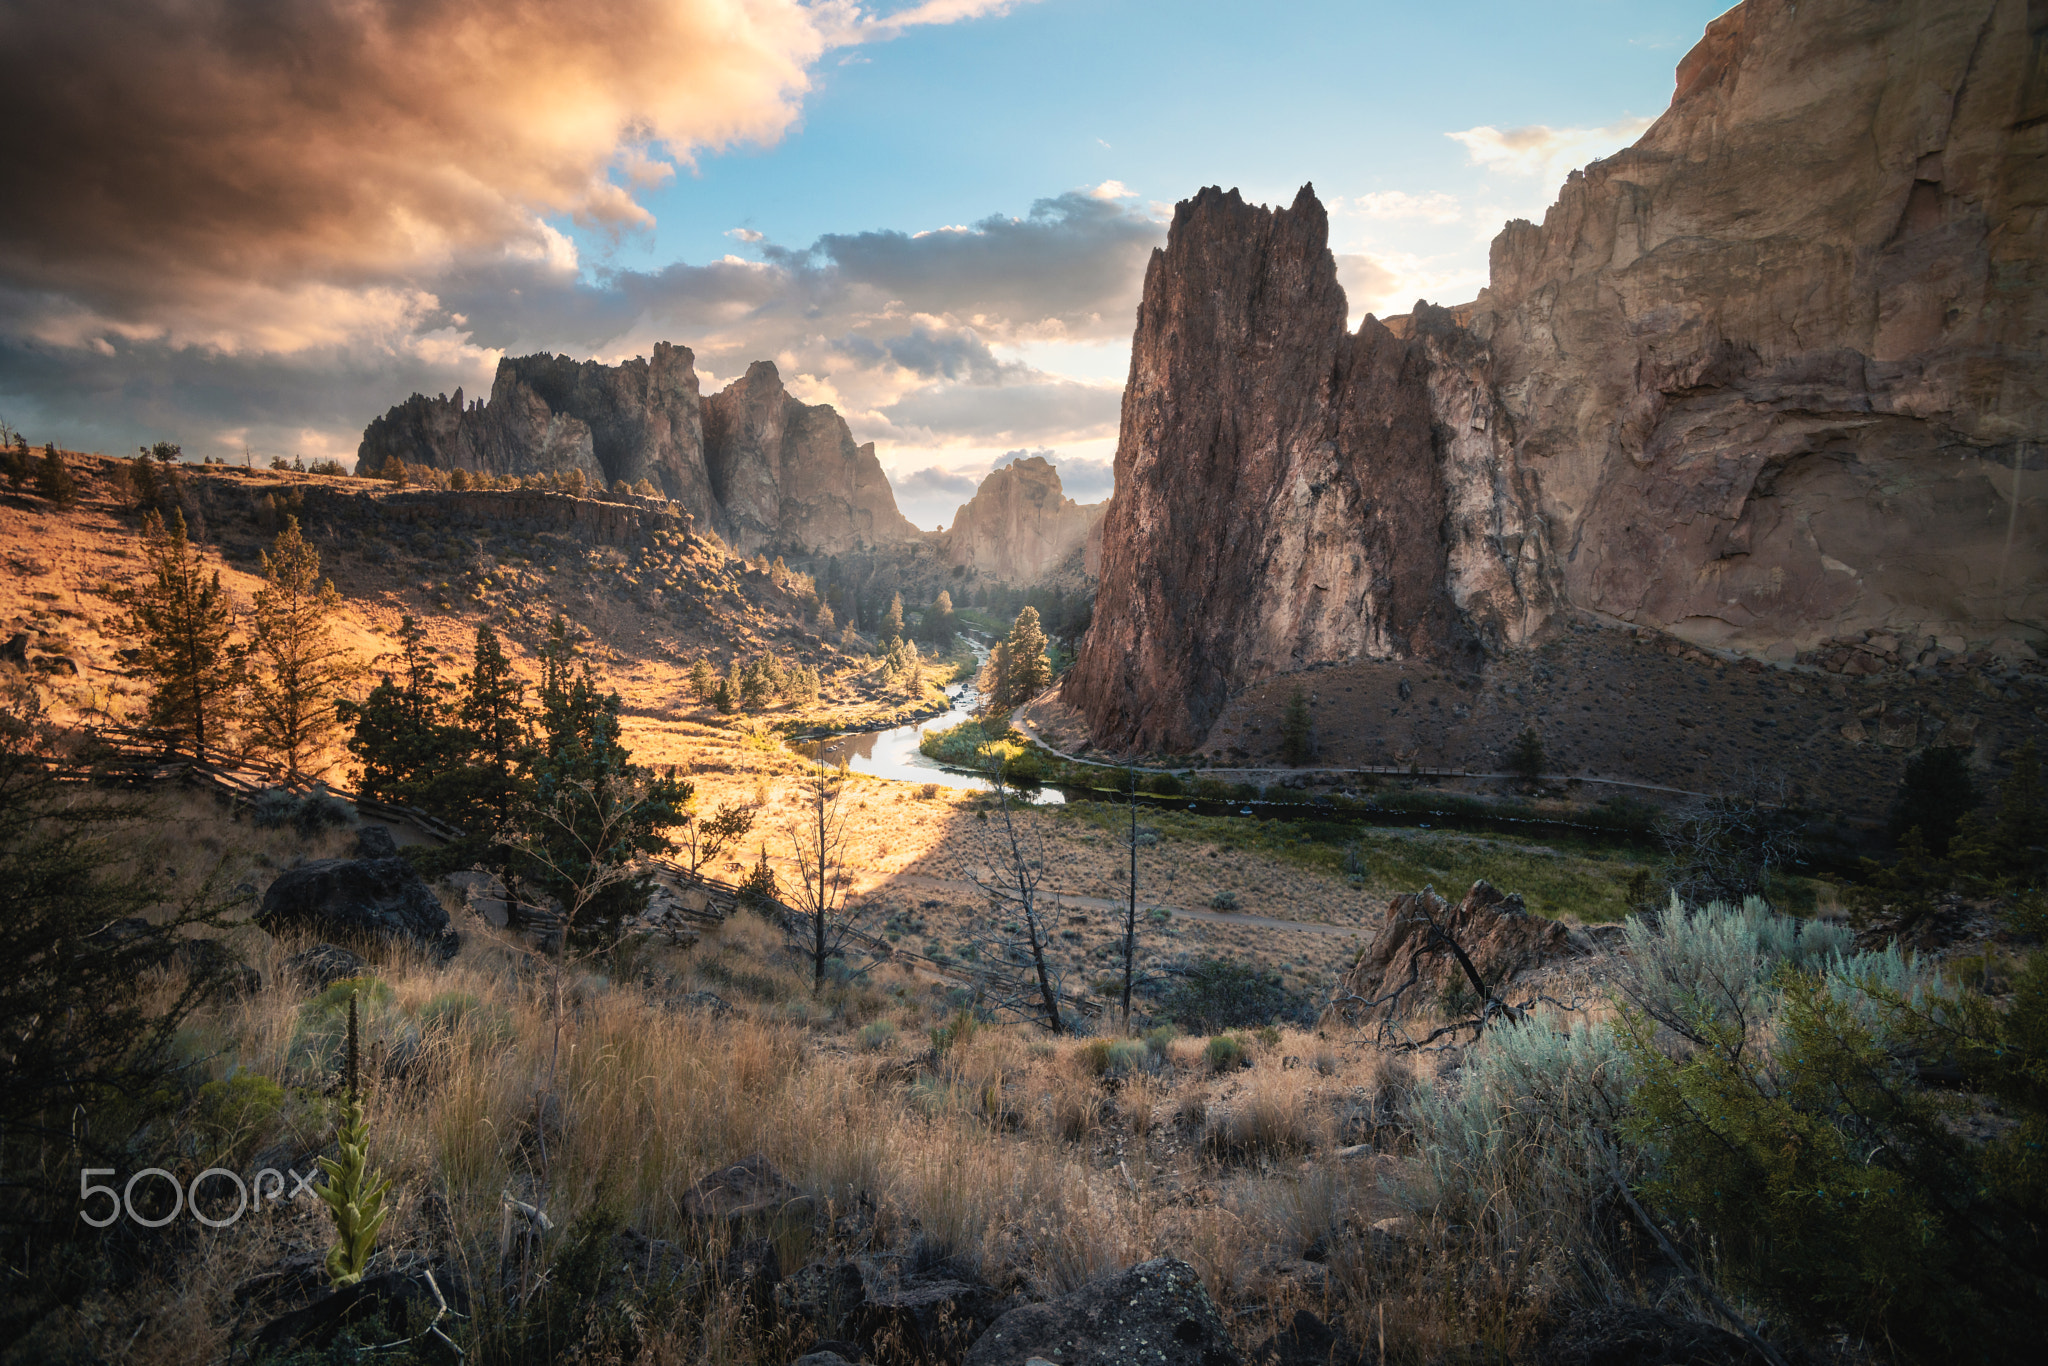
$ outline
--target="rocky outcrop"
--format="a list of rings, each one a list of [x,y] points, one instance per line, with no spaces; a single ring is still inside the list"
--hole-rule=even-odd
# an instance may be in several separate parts
[[[2027,4],[1750,0],[1718,19],[1681,65],[1672,106],[1635,146],[1572,175],[1541,226],[1516,221],[1493,242],[1491,286],[1472,304],[1364,324],[1348,335],[1321,207],[1306,188],[1288,210],[1262,210],[1212,188],[1181,206],[1146,275],[1116,460],[1117,491],[1103,523],[1102,596],[1066,691],[1104,746],[1186,749],[1201,740],[1224,698],[1272,674],[1346,659],[1472,660],[1529,643],[1562,613],[1660,630],[1701,646],[1778,660],[1858,632],[1959,639],[2040,638],[2048,611],[2048,362],[2048,77]]]
[[[663,341],[650,359],[637,357],[614,366],[547,354],[501,359],[489,401],[414,395],[368,425],[358,450],[358,471],[374,473],[395,457],[409,464],[509,476],[578,472],[601,488],[647,480],[747,551],[773,544],[832,554],[917,539],[919,533],[900,513],[872,445],[856,446],[843,419],[828,405],[805,405],[786,392],[772,363],[756,362],[742,379],[707,400],[701,397],[692,351]]]
[[[1241,1358],[1198,1274],[1187,1263],[1173,1258],[1158,1258],[1091,1282],[1055,1301],[1018,1307],[998,1318],[965,1355],[966,1366],[1012,1366],[1037,1357],[1071,1366],[1238,1366]]]
[[[1496,991],[1519,974],[1569,956],[1574,951],[1563,925],[1528,913],[1519,894],[1505,895],[1483,879],[1474,883],[1460,903],[1452,907],[1428,889],[1391,899],[1377,934],[1346,977],[1337,995],[1337,1012],[1354,1021],[1401,1017],[1437,1004],[1447,991],[1470,992],[1470,985],[1451,943],[1462,949],[1489,990]]]
[[[742,378],[704,403],[704,430],[714,488],[728,534],[741,549],[788,541],[820,553],[841,554],[853,549],[916,540],[921,533],[900,513],[871,443],[855,446],[846,423],[830,405],[805,405],[786,391],[772,362],[754,362]]]
[[[1032,584],[1045,578],[1091,541],[1107,504],[1080,505],[1065,496],[1056,467],[1041,457],[1031,456],[992,471],[980,484],[972,500],[957,511],[950,529],[944,534],[943,551],[947,564],[972,569],[993,578],[1015,584]]]

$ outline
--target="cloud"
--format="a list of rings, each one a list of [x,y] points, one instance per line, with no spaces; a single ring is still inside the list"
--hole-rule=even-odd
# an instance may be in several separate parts
[[[10,415],[115,450],[142,432],[184,439],[190,452],[237,453],[240,439],[351,451],[364,421],[409,392],[485,388],[501,354],[548,349],[620,360],[667,338],[695,347],[705,373],[734,378],[753,358],[776,358],[794,392],[839,403],[867,437],[898,433],[939,450],[960,444],[946,425],[959,400],[898,406],[924,387],[1019,388],[1000,426],[1044,413],[1060,431],[1086,425],[1059,379],[990,352],[991,342],[1127,336],[1146,256],[1163,226],[1084,189],[1036,202],[1028,212],[923,234],[852,232],[784,250],[750,227],[729,233],[751,255],[640,272],[586,264],[551,217],[631,234],[653,222],[639,196],[707,152],[777,141],[798,119],[814,66],[833,48],[885,41],[914,28],[1004,13],[1011,0],[932,0],[886,12],[829,0],[278,0],[260,5],[108,0],[88,25],[58,0],[24,0],[0,10],[0,45],[39,80],[0,85],[0,147],[36,209],[0,216],[0,403]]]
[[[1119,180],[1111,179],[1104,181],[1089,191],[1090,197],[1099,200],[1111,200],[1136,197],[1136,192],[1132,191]]]
[[[1348,214],[1370,219],[1388,220],[1413,219],[1434,223],[1456,222],[1463,217],[1464,211],[1458,198],[1441,192],[1415,194],[1394,190],[1333,199],[1330,208],[1332,215]]]
[[[1628,118],[1601,128],[1553,128],[1541,124],[1503,130],[1487,125],[1445,134],[1465,147],[1472,164],[1515,176],[1538,178],[1550,186],[1562,181],[1568,172],[1634,141],[1653,121],[1647,118]]]

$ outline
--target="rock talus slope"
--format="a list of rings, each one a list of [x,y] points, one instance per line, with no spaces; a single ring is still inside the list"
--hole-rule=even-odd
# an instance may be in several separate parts
[[[648,479],[747,552],[771,544],[831,554],[917,539],[918,532],[900,513],[872,445],[855,446],[845,421],[828,405],[805,405],[787,393],[772,362],[755,362],[743,378],[711,398],[702,397],[691,350],[662,341],[650,359],[637,357],[613,366],[547,354],[502,359],[488,401],[414,395],[369,424],[359,449],[358,469],[376,471],[393,455],[411,464],[505,475],[579,471],[600,485]]]
[[[984,479],[971,500],[959,509],[943,540],[943,555],[949,564],[969,568],[1006,582],[1026,584],[1041,580],[1089,543],[1106,505],[1081,505],[1065,495],[1056,467],[1041,457],[1032,455],[995,470]]]
[[[1717,19],[1680,65],[1671,109],[1633,146],[1570,177],[1542,225],[1511,222],[1493,242],[1490,285],[1474,303],[1346,329],[1323,210],[1307,188],[1287,210],[1263,210],[1213,188],[1182,204],[1146,275],[1117,454],[1117,492],[1102,523],[1102,598],[1065,692],[1106,746],[1184,749],[1198,742],[1228,696],[1270,675],[1334,660],[1416,658],[1453,662],[1527,644],[1563,611],[1663,631],[1701,645],[1778,660],[1857,630],[1980,640],[2041,634],[2048,607],[2048,248],[2048,8],[2025,1],[1750,0]]]

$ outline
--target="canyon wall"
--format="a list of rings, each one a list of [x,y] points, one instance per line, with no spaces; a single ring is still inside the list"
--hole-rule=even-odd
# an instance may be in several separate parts
[[[578,470],[601,485],[647,479],[746,552],[769,546],[833,554],[918,539],[919,533],[900,513],[871,443],[857,447],[844,420],[828,405],[806,405],[787,393],[772,362],[755,362],[742,379],[708,399],[702,397],[691,350],[662,342],[651,360],[637,357],[615,366],[545,354],[501,360],[488,401],[414,395],[368,425],[358,452],[358,471],[374,472],[394,455],[409,464],[513,476]]]
[[[942,538],[942,555],[948,564],[972,569],[1003,582],[1031,585],[1047,577],[1087,545],[1104,512],[1105,504],[1080,505],[1065,495],[1056,467],[1038,455],[1014,461],[987,474],[970,502],[961,506]]]
[[[1102,525],[1102,595],[1065,693],[1107,747],[1192,748],[1231,695],[1270,675],[1339,660],[1416,658],[1466,664],[1531,643],[1561,613],[1650,628],[1727,652],[1787,661],[1824,640],[1866,630],[1970,640],[2041,637],[2048,614],[2048,357],[2048,4],[1747,0],[1718,19],[1680,66],[1672,107],[1634,146],[1571,175],[1542,225],[1511,222],[1493,242],[1490,285],[1474,303],[1346,329],[1323,210],[1307,187],[1288,210],[1257,209],[1213,188],[1182,204],[1146,275],[1116,457],[1116,492]]]

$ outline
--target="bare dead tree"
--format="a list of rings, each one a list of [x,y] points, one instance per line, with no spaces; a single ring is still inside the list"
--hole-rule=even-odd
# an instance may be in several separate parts
[[[1128,1034],[1130,1027],[1135,966],[1138,889],[1137,863],[1138,833],[1137,773],[1133,765],[1127,771],[1129,790],[1128,854],[1129,858],[1127,901],[1123,927],[1121,996],[1122,1028]]]
[[[1055,1035],[1065,1032],[1056,972],[1048,963],[1047,953],[1050,930],[1045,921],[1041,888],[1046,869],[1046,852],[1042,835],[1034,828],[1021,827],[1014,814],[1015,801],[1004,774],[1001,751],[991,744],[979,752],[980,767],[994,794],[996,817],[988,819],[984,845],[992,860],[975,871],[974,880],[988,898],[993,912],[1012,917],[1017,929],[999,937],[989,930],[976,937],[995,948],[1001,961],[1013,961],[1020,956],[1026,961],[1046,1028]]]
[[[1791,784],[1784,776],[1752,771],[1734,793],[1697,799],[1659,822],[1658,830],[1669,860],[1666,877],[1672,891],[1690,905],[1719,901],[1737,905],[1747,896],[1765,894],[1776,871],[1799,862],[1805,852],[1799,822],[1791,807]]]
[[[847,907],[844,896],[848,882],[844,854],[847,841],[847,816],[840,802],[847,774],[824,763],[822,741],[802,785],[805,813],[802,821],[785,826],[798,866],[799,877],[793,892],[793,907],[801,918],[806,950],[813,961],[813,994],[822,990],[828,961],[843,956],[843,950],[861,915]]]

